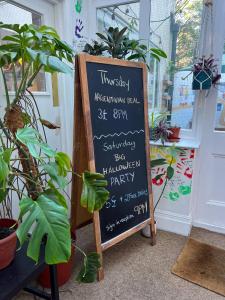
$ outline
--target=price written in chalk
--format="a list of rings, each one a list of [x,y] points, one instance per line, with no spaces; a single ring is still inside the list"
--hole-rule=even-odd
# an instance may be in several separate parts
[[[110,114],[113,118],[113,119],[118,120],[128,120],[128,115],[126,110],[118,109],[113,109],[113,111],[109,113],[106,109],[99,108],[98,111],[98,119],[106,121],[108,120]]]

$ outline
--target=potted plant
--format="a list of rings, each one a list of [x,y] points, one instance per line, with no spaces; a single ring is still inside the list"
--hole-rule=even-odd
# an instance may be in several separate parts
[[[153,112],[152,111],[151,117],[150,136],[150,140],[156,141],[161,140],[161,144],[162,142],[163,146],[165,142],[168,141],[168,137],[170,133],[171,134],[170,128],[167,122],[167,113],[161,113],[157,114]]]
[[[96,33],[101,42],[95,41],[91,44],[87,43],[85,46],[83,51],[92,55],[105,55],[110,56],[113,58],[129,60],[141,60],[147,63],[146,59],[148,52],[153,57],[159,61],[160,57],[167,58],[166,53],[162,50],[158,48],[152,48],[148,49],[146,45],[140,43],[140,40],[130,39],[127,33],[127,27],[122,28],[120,31],[118,27],[109,27],[104,34],[102,33]],[[147,66],[149,68],[148,63]]]
[[[182,128],[176,125],[170,125],[169,128],[169,132],[167,138],[168,142],[179,142],[180,138],[180,129]]]
[[[221,76],[218,72],[217,64],[215,64],[215,60],[211,54],[208,59],[204,56],[200,57],[198,62],[194,64],[193,71],[193,76],[192,89],[195,90],[207,90],[211,88],[212,84],[215,84],[221,77]]]
[[[0,45],[0,67],[6,96],[4,117],[0,119],[0,202],[7,218],[12,217],[10,203],[19,198],[20,213],[19,218],[20,223],[16,232],[21,247],[27,240],[28,244],[27,256],[38,262],[41,243],[45,245],[45,264],[54,264],[65,263],[71,258],[71,245],[70,224],[68,218],[68,209],[64,191],[69,182],[68,175],[72,172],[70,159],[66,153],[58,152],[48,145],[45,132],[46,128],[50,130],[58,127],[53,124],[41,118],[35,98],[30,89],[40,70],[51,73],[55,72],[72,73],[73,51],[70,46],[61,40],[54,29],[46,26],[36,27],[26,24],[22,26],[0,23],[0,29],[8,30],[9,34],[4,36]],[[88,171],[83,174],[76,174],[83,182],[82,205],[88,208],[90,212],[101,208],[108,199],[109,193],[105,188],[107,184],[102,174],[90,173]],[[79,281],[89,282],[94,279],[99,265],[99,256],[95,252],[87,256],[84,252],[84,266],[78,276]],[[14,95],[10,97],[6,74],[11,71],[14,84]],[[8,231],[6,239],[10,238],[11,230]],[[4,239],[1,239],[0,246],[4,244]],[[21,77],[17,76],[18,67]],[[10,228],[15,230],[16,226],[12,227],[10,222]],[[15,254],[14,244],[11,249]]]

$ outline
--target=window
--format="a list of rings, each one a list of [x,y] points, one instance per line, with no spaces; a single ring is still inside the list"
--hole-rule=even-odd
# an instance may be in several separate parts
[[[221,77],[220,83],[217,86],[218,93],[217,100],[216,108],[215,123],[215,130],[220,131],[225,131],[225,43],[224,45],[224,49],[222,58]]]
[[[168,119],[172,125],[176,125],[188,130],[192,129],[192,121],[196,94],[192,89],[192,76],[190,73],[198,48],[198,42],[200,34],[201,17],[203,5],[201,0],[151,0],[151,9],[150,28],[151,26],[150,38],[151,44],[163,49],[168,55],[168,59],[162,59],[160,63],[153,68],[152,72],[156,76],[158,83],[151,81],[149,89],[153,91],[158,90],[157,94],[149,92],[149,103],[152,110],[160,112],[168,112]]]
[[[7,1],[0,1],[0,22],[14,24],[21,24],[21,25],[25,23],[29,24],[33,24],[37,26],[41,26],[41,15],[34,12],[29,11],[21,7],[19,7],[14,4]],[[46,92],[46,84],[45,75],[44,71],[41,71],[36,78],[33,83],[32,87],[30,89],[31,91]],[[14,92],[13,75],[12,71],[9,66],[8,68],[4,70],[6,75],[7,85],[10,91]],[[18,61],[18,67],[15,69],[17,78],[21,78],[21,71],[20,64]],[[6,35],[10,35],[10,30],[0,30],[0,38]]]
[[[138,39],[139,37],[139,16],[140,4],[141,3],[137,2],[135,3],[116,5],[100,8],[97,9],[97,28],[98,32],[103,32],[109,28],[110,26],[115,27],[119,27],[117,28],[122,29],[124,27],[128,27],[129,37],[134,39]]]
[[[163,49],[168,55],[168,59],[161,59],[160,63],[149,56],[149,61],[150,69],[148,79],[149,114],[153,111],[158,113],[163,112],[168,112],[168,121],[173,125],[179,126],[186,131],[188,136],[192,135],[195,100],[197,93],[192,90],[192,77],[191,70],[196,57],[198,54],[198,50],[203,4],[203,0],[151,0],[151,16],[147,13],[143,16],[144,11],[143,6],[147,3],[142,0],[139,2],[124,4],[117,4],[110,6],[101,8],[97,8],[97,30],[102,33],[110,26],[117,26],[121,28],[128,25],[130,38],[139,38],[144,36],[143,43],[148,43],[149,47],[158,47]],[[149,26],[150,21],[150,36],[148,31]],[[146,32],[139,32],[139,29]],[[119,1],[114,2],[119,3]]]

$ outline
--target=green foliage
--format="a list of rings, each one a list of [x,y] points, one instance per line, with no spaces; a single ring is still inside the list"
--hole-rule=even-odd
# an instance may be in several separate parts
[[[72,69],[62,60],[64,59],[72,64],[73,60],[73,50],[66,42],[61,41],[55,29],[45,26],[37,28],[33,25],[4,24],[0,22],[0,29],[9,29],[11,34],[2,38],[3,41],[7,41],[8,43],[0,45],[0,67],[4,67],[6,64],[15,63],[21,59],[23,60],[23,64],[30,64],[32,61],[35,73],[42,65],[45,71],[50,73],[54,72],[71,73]]]
[[[68,171],[72,170],[71,169],[71,165],[69,156],[65,153],[61,152],[57,152],[55,157],[55,161],[58,167],[58,171],[60,176],[64,176],[65,177],[67,175]]]
[[[45,154],[49,157],[54,157],[56,153],[48,144],[43,142],[39,133],[34,128],[25,126],[27,127],[22,128],[17,130],[16,137],[20,142],[27,146],[31,155],[36,158],[39,158],[40,154],[40,149],[42,150],[44,154]]]
[[[67,180],[62,176],[59,175],[58,169],[58,165],[54,162],[49,162],[48,164],[44,164],[43,167],[43,168],[47,173],[49,175],[53,182],[57,184],[60,189],[64,189],[65,188],[67,184]]]
[[[59,192],[59,188],[58,190],[50,179],[48,182],[48,184],[49,188],[46,189],[44,193],[48,198],[53,200],[54,201],[58,204],[64,206],[62,207],[68,208],[66,200],[63,194]]]
[[[87,171],[85,171],[82,176],[83,182],[83,188],[81,198],[81,206],[85,208],[87,208],[88,212],[93,213],[94,210],[100,210],[109,198],[109,192],[106,190],[107,182],[102,174],[96,173],[91,173]]]
[[[151,168],[153,168],[157,166],[165,165],[167,163],[166,160],[167,159],[154,159],[156,160],[151,160]]]
[[[27,255],[38,263],[41,242],[45,241],[45,261],[49,264],[56,264],[68,261],[71,253],[71,246],[70,225],[68,219],[68,208],[64,190],[68,183],[68,177],[71,171],[71,164],[69,156],[62,152],[57,152],[47,144],[44,126],[53,129],[58,128],[54,124],[41,118],[35,98],[29,89],[41,70],[51,73],[56,72],[71,73],[74,55],[72,48],[59,37],[55,29],[47,26],[36,27],[32,25],[4,24],[0,22],[0,29],[10,30],[9,34],[2,37],[0,41],[0,65],[6,97],[6,113],[3,119],[0,118],[0,203],[4,204],[11,194],[9,191],[13,191],[20,201],[20,219],[21,223],[17,231],[17,235],[21,246],[29,237]],[[102,175],[86,172],[83,176],[84,181],[83,204],[86,200],[89,211],[100,209],[107,199],[109,192],[105,189],[106,183]],[[95,279],[97,269],[100,265],[97,253],[85,257],[82,280],[90,282]],[[6,70],[11,72],[15,93],[15,98],[9,97],[9,90],[7,85]],[[97,45],[92,51],[97,51]],[[21,76],[17,76],[18,69]]]
[[[93,41],[93,45],[89,44],[90,43],[85,44],[84,51],[85,52],[90,54],[91,55],[100,56],[104,54],[102,53],[108,49],[104,46],[104,44],[102,43],[98,43],[97,41]]]
[[[10,170],[9,163],[11,155],[11,149],[9,148],[0,153],[0,187],[1,193],[0,198],[3,198],[3,194],[4,196],[6,192],[6,185]]]
[[[90,283],[96,280],[96,274],[98,269],[101,265],[100,262],[100,258],[99,254],[95,253],[91,253],[84,257],[84,261],[83,266],[81,270],[78,275],[77,280],[80,282],[86,283]]]
[[[169,180],[172,179],[172,178],[174,174],[174,169],[170,164],[167,168],[167,177]]]
[[[70,227],[67,216],[67,210],[53,201],[45,195],[40,195],[36,201],[29,198],[23,198],[20,202],[20,218],[24,219],[17,230],[17,234],[21,247],[28,238],[28,233],[31,227],[34,226],[31,237],[29,240],[27,255],[35,261],[38,262],[41,243],[44,237],[46,237],[45,254],[45,260],[47,264],[55,264],[65,262],[70,258],[71,252]]]
[[[189,67],[189,66],[193,65],[194,60],[196,52],[196,45],[198,45],[198,41],[200,32],[201,20],[202,16],[203,2],[202,0],[196,0],[194,1],[189,1],[185,7],[180,13],[176,15],[176,21],[179,25],[179,30],[177,42],[176,57],[176,68],[180,69]]]
[[[153,57],[159,61],[161,57],[165,58],[167,57],[166,53],[162,50],[158,48],[153,48],[147,49],[146,45],[140,43],[140,41],[138,40],[129,39],[128,35],[126,33],[128,27],[124,27],[121,31],[118,27],[112,28],[114,27],[109,27],[105,34],[99,33],[95,33],[99,37],[101,42],[95,41],[94,40],[93,45],[89,44],[85,44],[84,51],[92,55],[104,55],[104,54],[112,56],[114,58],[132,60],[140,60],[146,62],[146,58],[148,53]]]

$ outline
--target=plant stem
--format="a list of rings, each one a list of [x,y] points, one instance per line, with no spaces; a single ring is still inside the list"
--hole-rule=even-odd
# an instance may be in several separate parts
[[[14,104],[16,104],[20,96],[26,89],[26,80],[27,80],[30,68],[30,67],[32,63],[29,63],[29,64],[21,81],[18,89],[14,100],[13,103]]]
[[[14,87],[15,94],[17,94],[17,81],[15,68],[15,64],[13,63],[12,62],[13,73]]]
[[[43,66],[42,63],[37,69],[31,76],[29,79],[28,83],[27,84],[27,89],[31,86],[33,81],[36,77]]]
[[[155,210],[157,207],[161,199],[166,187],[168,182],[168,178],[165,179],[167,180],[165,180],[163,188],[157,202],[154,207],[154,213],[155,211]]]
[[[10,106],[10,100],[8,90],[6,79],[4,72],[2,67],[1,66],[1,71],[3,79],[4,87],[6,95],[7,107],[8,109]]]
[[[165,180],[163,188],[157,201],[154,207],[154,213],[155,211],[155,210],[157,207],[162,197],[164,192],[169,180],[167,176],[167,172],[166,175],[166,180]],[[169,166],[171,166],[173,162],[174,157],[172,156],[171,155],[171,160],[169,164]]]

